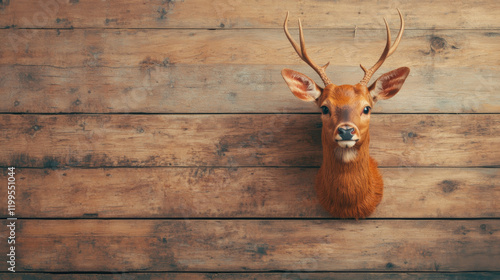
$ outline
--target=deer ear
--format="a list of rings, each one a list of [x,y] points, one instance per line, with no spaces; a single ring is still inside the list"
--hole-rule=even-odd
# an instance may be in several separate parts
[[[368,88],[372,97],[374,101],[381,99],[388,99],[392,97],[398,93],[402,86],[410,71],[409,67],[402,67],[384,74],[381,76]]]
[[[293,94],[298,98],[304,101],[315,101],[320,97],[322,93],[322,89],[310,78],[303,74],[293,70],[287,69],[283,69],[281,73],[285,81]]]

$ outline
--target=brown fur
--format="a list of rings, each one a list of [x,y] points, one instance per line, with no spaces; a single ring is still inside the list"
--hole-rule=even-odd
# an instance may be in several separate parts
[[[315,188],[321,205],[334,217],[345,218],[363,218],[372,214],[382,198],[383,192],[383,180],[378,170],[376,161],[369,156],[369,116],[364,116],[359,114],[366,105],[372,106],[373,102],[367,88],[358,84],[354,86],[348,85],[338,86],[330,85],[325,88],[321,96],[317,101],[318,107],[329,103],[331,110],[331,116],[323,116],[323,129],[322,133],[323,153],[323,162],[316,178]],[[352,148],[357,150],[357,156],[353,161],[345,162],[335,156],[335,149],[340,149],[333,137],[339,124],[345,122],[350,122],[356,125],[357,133],[361,140]]]
[[[372,108],[378,99],[387,99],[395,95],[401,87],[409,73],[409,68],[402,67],[382,75],[372,86],[368,87],[362,84],[337,86],[331,83],[322,88],[315,85],[313,80],[303,74],[285,68],[281,73],[294,95],[305,101],[314,101],[320,107],[325,107],[329,110],[322,110],[322,130],[323,162],[316,178],[315,187],[320,203],[332,216],[342,218],[364,218],[372,214],[377,206],[381,201],[383,193],[383,181],[375,160],[369,156],[369,144],[370,140],[369,127],[371,113],[364,113],[366,107]],[[340,127],[344,132],[346,128],[350,128],[353,141],[345,142],[339,132]],[[303,87],[300,83],[306,84],[307,88]]]
[[[383,181],[378,169],[376,161],[370,157],[368,149],[369,139],[365,140],[363,145],[359,149],[357,158],[350,162],[345,163],[335,158],[334,153],[334,148],[329,142],[328,137],[323,132],[323,163],[316,177],[315,187],[320,204],[334,217],[345,218],[355,218],[357,219],[366,217],[373,213],[376,207],[381,201],[383,193]]]

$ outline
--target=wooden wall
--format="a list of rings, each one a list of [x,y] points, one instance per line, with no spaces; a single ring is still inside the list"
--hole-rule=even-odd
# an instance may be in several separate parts
[[[235,0],[231,1],[167,0],[82,1],[76,0],[0,0],[0,147],[0,185],[7,186],[7,167],[16,166],[17,273],[7,273],[6,189],[0,191],[0,214],[3,218],[0,243],[1,279],[367,279],[498,279],[500,275],[500,137],[500,78],[500,17],[497,0],[449,1],[305,1]],[[281,78],[280,70],[286,66],[316,77],[296,55],[280,29],[287,9],[291,14],[292,35],[297,35],[295,19],[302,17],[309,54],[319,63],[332,62],[327,72],[335,83],[356,83],[363,75],[358,65],[374,63],[382,51],[385,38],[382,16],[387,18],[394,32],[398,27],[397,8],[401,9],[408,26],[397,52],[382,66],[381,73],[402,66],[411,67],[411,75],[396,98],[378,103],[372,117],[371,155],[379,161],[385,182],[385,197],[373,216],[361,221],[332,219],[319,207],[313,188],[313,179],[321,160],[321,124],[317,108],[294,98]]]

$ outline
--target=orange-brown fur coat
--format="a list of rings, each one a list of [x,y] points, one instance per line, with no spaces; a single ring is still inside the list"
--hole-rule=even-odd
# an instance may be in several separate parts
[[[324,135],[323,144],[323,163],[316,177],[315,187],[320,204],[334,217],[345,218],[355,218],[357,219],[366,217],[373,213],[376,207],[381,201],[383,193],[383,179],[377,167],[377,162],[368,155],[369,136],[365,141],[358,152],[357,158],[350,162],[345,163],[334,157],[333,145],[330,145],[329,141]]]

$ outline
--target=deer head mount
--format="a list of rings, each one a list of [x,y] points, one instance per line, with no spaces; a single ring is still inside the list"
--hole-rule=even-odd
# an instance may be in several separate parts
[[[324,82],[324,87],[320,87],[310,78],[303,74],[293,70],[287,69],[282,69],[282,75],[289,88],[295,96],[304,101],[315,102],[322,112],[322,131],[323,161],[316,178],[315,187],[320,202],[331,215],[342,218],[364,218],[371,214],[382,199],[383,189],[383,180],[378,170],[376,161],[369,156],[369,126],[371,109],[378,100],[391,98],[398,93],[410,71],[408,67],[402,67],[384,74],[369,86],[367,85],[373,75],[398,46],[404,31],[404,19],[398,9],[401,23],[401,28],[393,45],[391,47],[391,36],[388,24],[384,17],[387,33],[387,41],[383,52],[378,61],[369,69],[360,65],[365,74],[361,81],[354,85],[334,85],[324,72],[330,62],[320,67],[307,55],[303,34],[302,25],[299,18],[299,26],[300,46],[292,39],[287,26],[289,13],[287,12],[284,24],[285,34],[300,58],[316,71]]]

